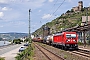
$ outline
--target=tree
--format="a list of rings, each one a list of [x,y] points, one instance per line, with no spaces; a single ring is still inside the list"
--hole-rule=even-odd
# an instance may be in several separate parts
[[[71,11],[69,10],[65,13],[69,13]]]
[[[0,42],[2,39],[3,38],[0,38]]]
[[[18,39],[14,39],[13,42],[13,43],[17,44],[21,44],[22,40]]]
[[[82,13],[85,9],[83,8],[81,9]]]
[[[29,40],[29,38],[27,38],[23,41],[26,42],[30,41]]]
[[[71,11],[72,12],[74,12],[72,8]]]

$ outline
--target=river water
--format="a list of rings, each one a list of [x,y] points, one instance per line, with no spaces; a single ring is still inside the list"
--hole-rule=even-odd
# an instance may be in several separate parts
[[[0,41],[0,46],[2,46],[10,44],[10,42],[6,41]]]

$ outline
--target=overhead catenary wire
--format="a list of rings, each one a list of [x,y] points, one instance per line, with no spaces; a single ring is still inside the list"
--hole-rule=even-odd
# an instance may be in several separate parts
[[[65,1],[66,0],[63,0],[63,1],[58,7],[52,14],[49,15],[51,15],[49,19],[47,21],[56,13],[58,9],[62,6]]]
[[[59,6],[53,13],[53,14],[62,6],[65,1],[66,0],[63,0],[63,1]]]
[[[51,12],[54,7],[58,1],[59,0],[56,0],[50,11]]]
[[[54,7],[58,1],[59,0],[56,0],[54,4],[49,12],[51,12]],[[49,14],[49,13],[48,12],[48,14]],[[50,13],[50,15],[51,15],[51,14]],[[48,19],[47,20],[48,22]]]
[[[56,0],[54,4],[49,11],[50,12],[51,12],[54,7],[58,1],[59,0]],[[47,18],[46,23],[48,20]],[[42,23],[41,20],[40,23]],[[48,12],[48,14],[49,14],[49,13]],[[50,15],[51,15],[52,14],[50,14]]]

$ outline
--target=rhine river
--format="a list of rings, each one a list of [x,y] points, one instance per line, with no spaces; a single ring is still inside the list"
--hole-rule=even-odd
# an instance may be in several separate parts
[[[0,46],[2,46],[10,44],[10,42],[6,41],[0,41]]]

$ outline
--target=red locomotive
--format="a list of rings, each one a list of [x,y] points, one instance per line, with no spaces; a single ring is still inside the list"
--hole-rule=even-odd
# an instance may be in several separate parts
[[[64,33],[59,33],[54,35],[53,37],[52,44],[57,46],[57,45],[62,47],[62,49],[66,49],[64,50],[72,48],[77,49],[78,49],[78,43],[77,45],[78,40],[78,36],[77,36],[76,32],[62,32]]]

